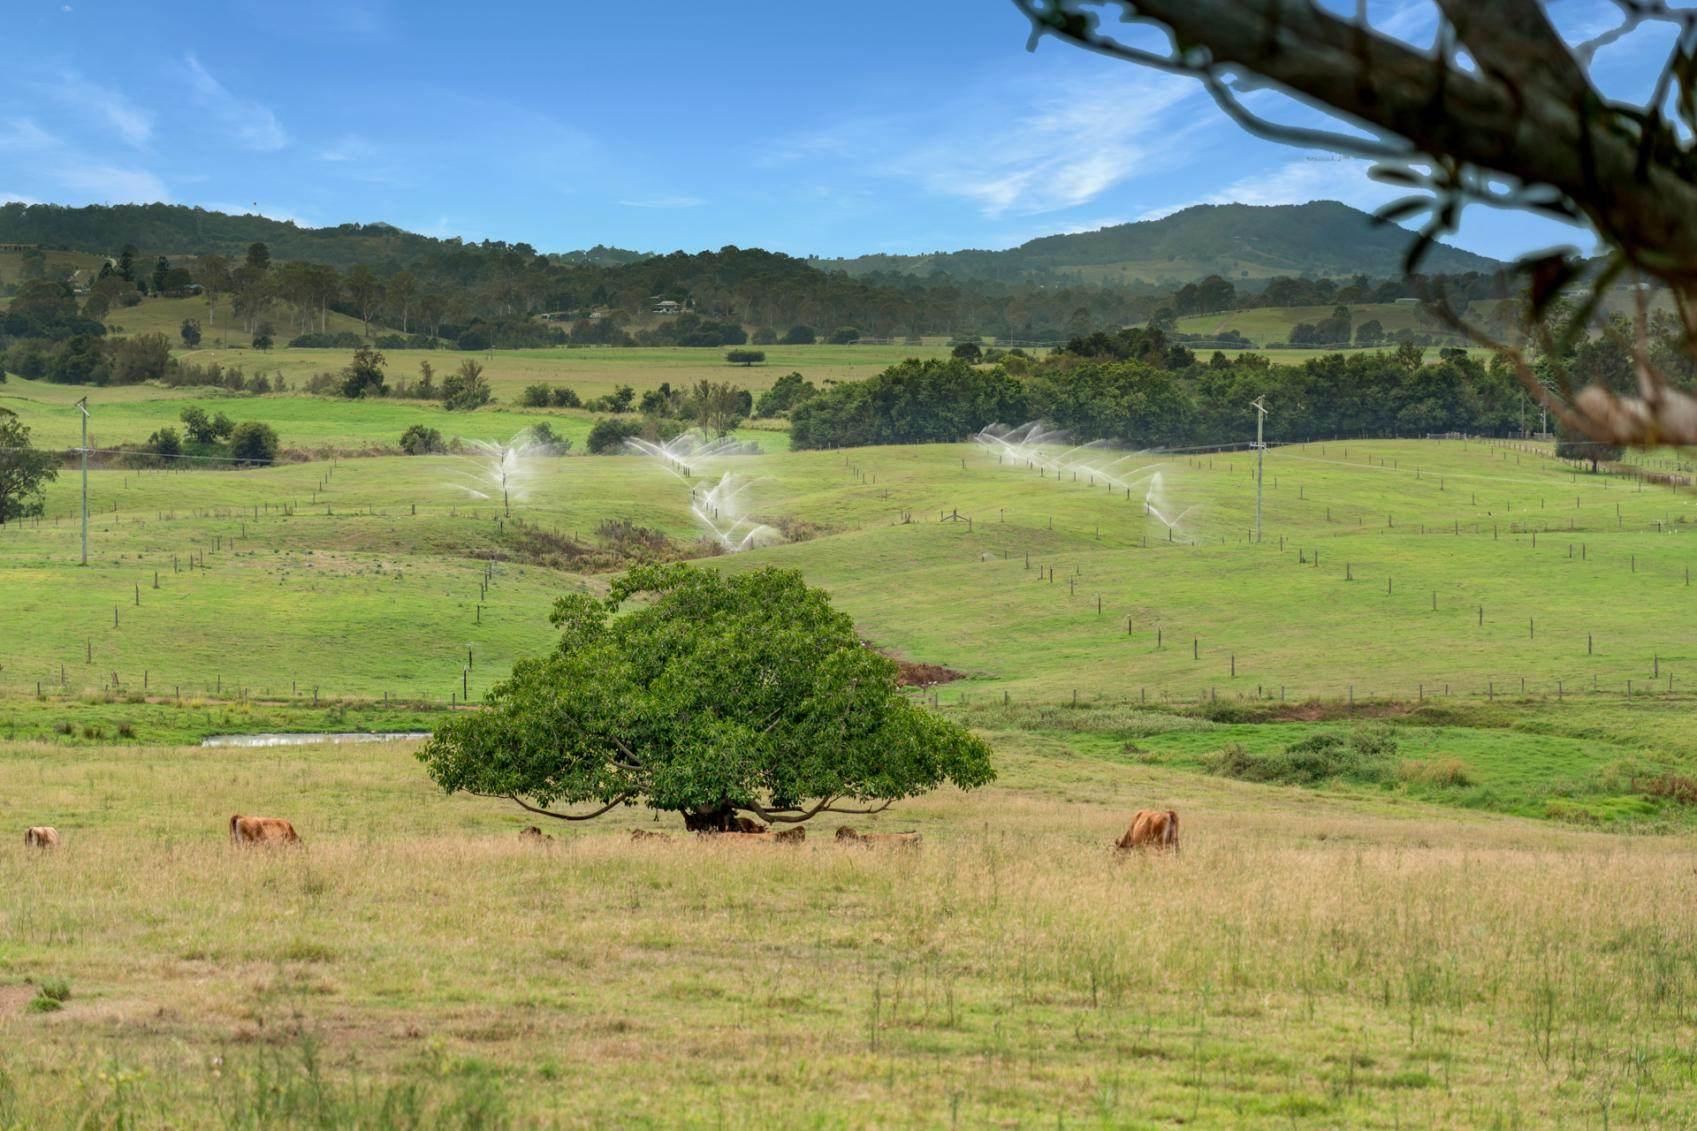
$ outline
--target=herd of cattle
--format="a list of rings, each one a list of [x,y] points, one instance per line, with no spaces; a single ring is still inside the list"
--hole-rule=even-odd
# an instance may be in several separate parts
[[[1178,850],[1178,816],[1174,810],[1139,810],[1124,835],[1114,843],[1118,850],[1149,849],[1156,851]],[[284,818],[235,815],[229,818],[230,843],[238,845],[302,843],[290,821]],[[798,826],[775,832],[747,817],[738,817],[735,831],[701,831],[695,835],[717,841],[744,840],[769,843],[798,844],[806,840],[806,827]],[[917,848],[921,840],[920,832],[862,833],[847,825],[836,829],[835,841],[869,847],[886,846]],[[61,837],[54,827],[37,826],[26,829],[25,846],[46,849],[59,847]],[[670,833],[637,829],[630,833],[633,840],[671,840]],[[554,839],[534,825],[520,831],[521,839],[540,842]]]

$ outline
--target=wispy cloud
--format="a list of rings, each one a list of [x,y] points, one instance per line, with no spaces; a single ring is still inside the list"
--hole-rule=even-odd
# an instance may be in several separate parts
[[[631,199],[622,199],[617,202],[620,206],[650,209],[674,209],[699,207],[708,203],[704,198],[691,195],[673,195]]]
[[[262,104],[239,97],[223,85],[191,53],[184,57],[190,82],[201,104],[208,108],[239,145],[256,152],[269,152],[281,149],[289,144],[289,136],[274,112]]]
[[[27,205],[32,205],[40,203],[38,199],[4,190],[0,190],[0,204],[13,203],[19,203]]]
[[[86,199],[114,203],[139,203],[168,202],[172,198],[163,181],[151,172],[96,162],[81,161],[73,158],[53,167],[50,172],[60,184]]]
[[[53,73],[42,81],[32,84],[36,90],[96,121],[127,144],[140,148],[152,139],[154,114],[137,105],[120,90],[91,80],[76,70],[66,68]]]
[[[333,163],[354,162],[370,157],[374,151],[373,147],[366,139],[355,134],[344,134],[331,145],[319,151],[317,155],[320,160]]]
[[[1112,75],[1068,76],[1010,86],[998,80],[993,91],[978,91],[910,113],[865,118],[786,139],[766,160],[768,164],[851,162],[854,175],[871,175],[913,182],[932,195],[965,200],[990,219],[1049,213],[1085,205],[1128,180],[1173,166],[1181,159],[1181,140],[1198,116],[1180,117],[1181,105],[1201,97],[1196,83],[1175,77],[1127,69]]]
[[[1367,174],[1369,162],[1329,155],[1312,155],[1254,175],[1242,178],[1203,198],[1202,203],[1239,203],[1261,205],[1306,203],[1315,200],[1332,200],[1363,209],[1375,208],[1407,193],[1370,179]]]
[[[0,151],[26,152],[53,149],[62,144],[59,138],[45,130],[30,117],[22,117],[0,121]]]

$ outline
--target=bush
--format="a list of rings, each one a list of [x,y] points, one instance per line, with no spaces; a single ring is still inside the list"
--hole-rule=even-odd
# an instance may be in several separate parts
[[[444,407],[451,411],[470,411],[490,402],[493,398],[488,382],[483,376],[483,366],[478,362],[468,359],[461,363],[457,371],[444,379],[442,385]]]
[[[521,394],[520,403],[526,407],[546,407],[552,402],[552,389],[547,383],[536,383],[526,387]]]
[[[730,351],[726,355],[726,362],[733,364],[739,364],[747,367],[757,363],[763,363],[766,358],[764,351],[756,350],[739,349]]]
[[[166,427],[154,432],[147,441],[148,448],[154,454],[161,457],[174,457],[182,454],[181,440],[176,428]]]
[[[230,438],[230,449],[232,457],[244,463],[272,463],[276,460],[279,444],[275,431],[267,424],[257,421],[248,421],[235,426]]]
[[[27,1008],[30,1012],[44,1013],[58,1011],[71,996],[71,988],[68,980],[62,978],[44,979],[37,984],[35,997],[29,1001]]]
[[[1205,769],[1211,773],[1246,781],[1279,784],[1316,785],[1332,780],[1372,783],[1384,782],[1389,775],[1388,757],[1396,752],[1396,741],[1387,728],[1359,728],[1347,739],[1333,731],[1318,732],[1271,754],[1253,754],[1235,742],[1202,759]]]
[[[602,419],[595,424],[588,437],[587,446],[591,454],[619,454],[625,450],[625,441],[641,434],[641,426],[633,421],[617,419]]]
[[[840,327],[830,335],[829,344],[852,344],[858,341],[862,333],[855,327]]]
[[[1463,788],[1475,783],[1468,766],[1451,755],[1428,760],[1405,760],[1397,768],[1397,777],[1405,782],[1443,788]]]
[[[251,344],[254,349],[261,350],[269,350],[274,345],[274,330],[269,322],[260,322],[254,332]]]
[[[571,440],[556,433],[547,421],[537,423],[529,429],[531,442],[543,450],[544,454],[557,456],[566,454],[572,446]]]
[[[553,387],[551,394],[551,404],[555,407],[576,408],[581,407],[581,401],[578,395],[571,388],[563,386]]]
[[[789,328],[783,337],[783,344],[790,345],[809,345],[817,343],[817,336],[815,330],[809,326],[801,324]]]
[[[334,333],[308,333],[292,338],[288,344],[291,348],[323,348],[356,349],[365,344],[359,335],[346,331]]]
[[[420,424],[416,424],[409,427],[401,436],[400,446],[407,455],[421,455],[441,452],[447,450],[442,435],[439,430]]]
[[[752,336],[751,341],[753,345],[767,345],[776,344],[778,340],[775,330],[770,326],[757,328]]]
[[[489,335],[481,326],[469,328],[462,332],[456,342],[456,348],[463,351],[483,351],[491,348],[491,339]]]

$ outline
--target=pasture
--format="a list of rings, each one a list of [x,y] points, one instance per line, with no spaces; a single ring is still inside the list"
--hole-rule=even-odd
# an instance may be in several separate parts
[[[1692,855],[1685,839],[1627,839],[1397,803],[1318,798],[1075,755],[1047,740],[994,733],[1002,780],[974,796],[943,793],[908,803],[873,826],[923,831],[919,853],[839,847],[819,828],[802,847],[628,841],[647,814],[620,814],[544,846],[520,842],[521,815],[490,802],[432,796],[405,745],[232,753],[180,748],[80,752],[22,743],[0,755],[0,794],[55,817],[65,844],[53,854],[0,853],[6,987],[0,990],[0,1116],[26,1126],[647,1126],[1265,1123],[1322,1126],[1621,1124],[1679,1126],[1693,1111],[1692,1013],[1697,946],[1688,917],[1668,914],[1691,898]],[[1181,855],[1116,859],[1108,847],[1130,809],[1156,795],[1184,814]],[[235,811],[291,814],[306,843],[303,850],[231,850],[223,826]]]
[[[92,471],[90,566],[77,566],[79,476],[62,471],[43,518],[0,528],[0,808],[15,843],[0,850],[0,1125],[721,1125],[1294,1123],[1307,1126],[1680,1124],[1693,1105],[1697,935],[1675,908],[1691,899],[1696,615],[1689,588],[1691,495],[1623,475],[1576,473],[1541,446],[1458,441],[1331,441],[1268,451],[1261,542],[1248,455],[1106,453],[1055,474],[972,444],[798,453],[761,431],[765,454],[704,461],[682,478],[647,456],[539,458],[506,504],[486,467],[469,456],[341,458],[241,471]],[[245,750],[194,745],[227,731],[421,730],[551,643],[548,606],[563,591],[601,592],[620,565],[652,556],[798,568],[829,591],[874,646],[960,677],[917,691],[991,741],[1000,780],[978,793],[943,792],[902,803],[866,827],[924,832],[920,853],[871,853],[837,846],[821,825],[799,849],[628,840],[629,829],[679,826],[634,809],[524,845],[515,806],[434,792],[408,742]],[[424,405],[98,389],[97,426],[141,433],[193,403],[275,423],[286,447],[344,446],[426,419]],[[1369,733],[1395,739],[1372,775],[1248,781],[1221,767]],[[727,474],[744,518],[782,531],[779,545],[720,555],[690,505]],[[1116,860],[1107,847],[1144,804],[1180,810],[1182,855]],[[307,843],[301,852],[232,852],[224,828],[233,812],[289,816]],[[0,392],[49,443],[68,426],[69,390],[14,380]],[[460,436],[504,439],[534,415],[571,436],[587,415],[486,410],[453,416]],[[30,823],[59,827],[60,851],[26,856],[20,837]]]

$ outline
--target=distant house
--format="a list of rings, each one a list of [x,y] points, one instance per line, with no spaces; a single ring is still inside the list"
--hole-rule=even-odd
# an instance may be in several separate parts
[[[672,315],[681,313],[684,309],[683,303],[672,300],[661,300],[654,303],[651,308],[653,314]]]

